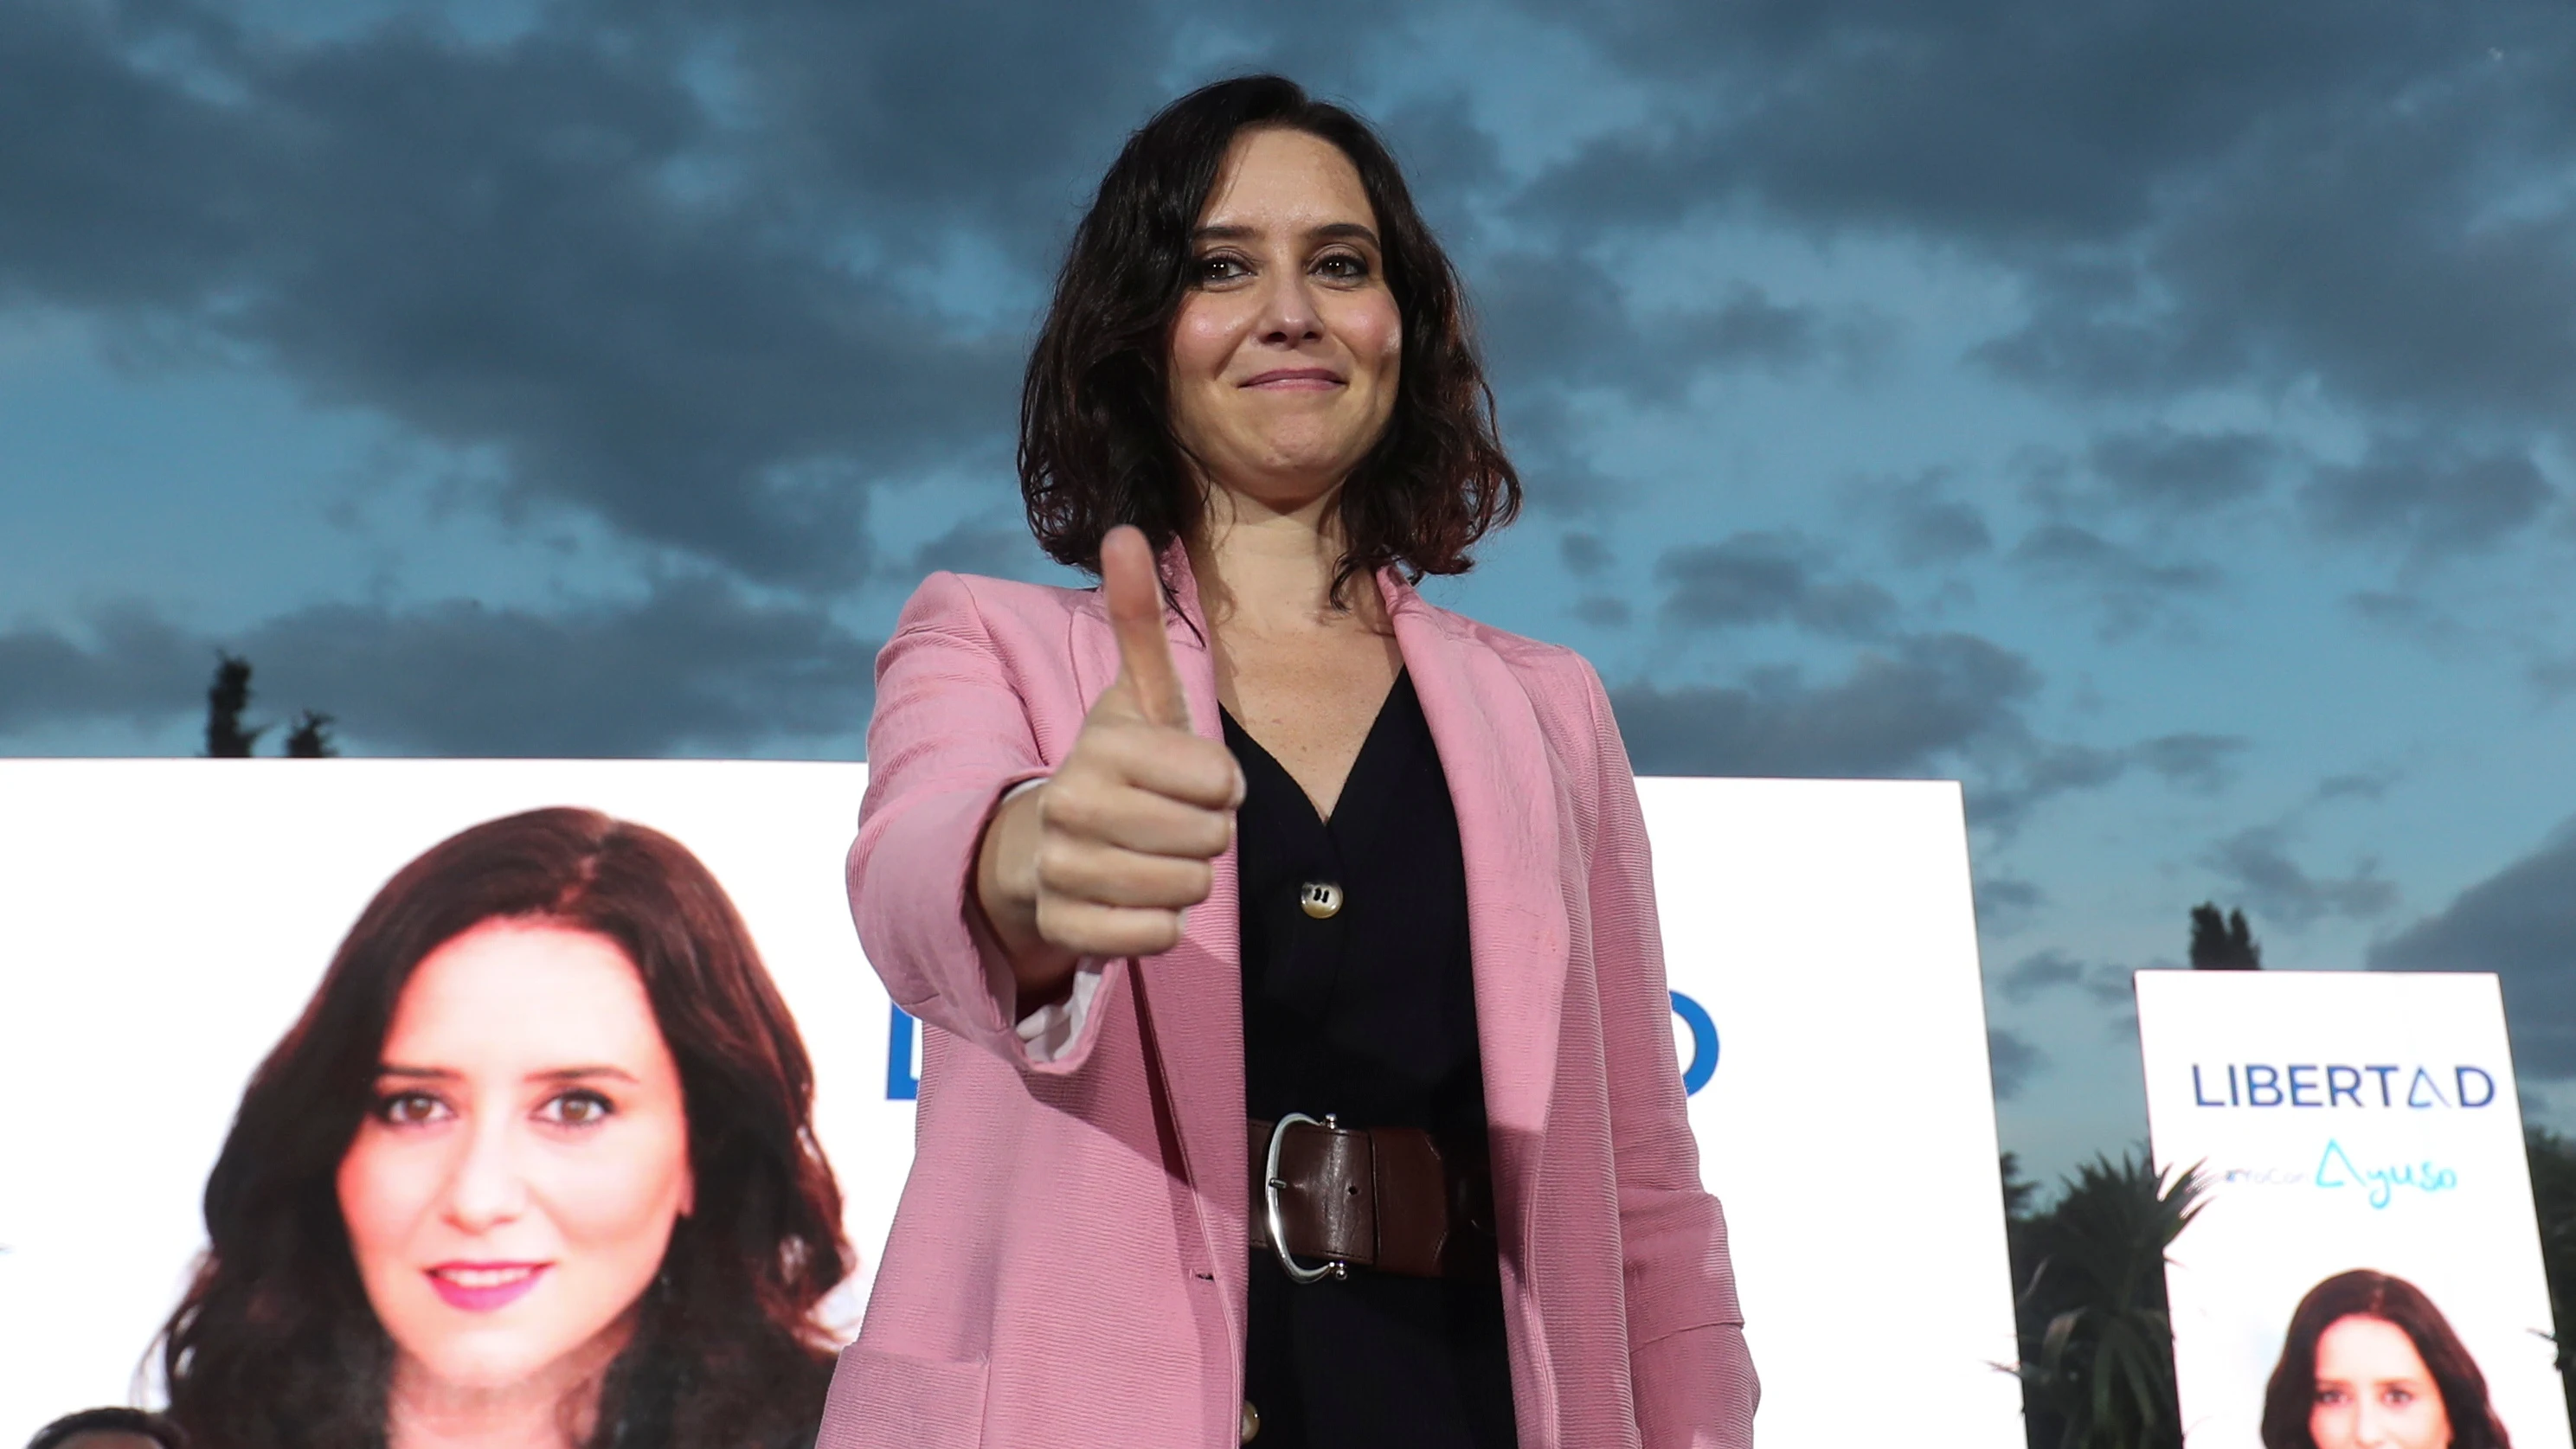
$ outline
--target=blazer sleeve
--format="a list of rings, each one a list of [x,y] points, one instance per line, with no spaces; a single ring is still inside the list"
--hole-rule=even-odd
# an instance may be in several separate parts
[[[1671,1012],[1646,833],[1629,760],[1597,674],[1581,663],[1596,748],[1597,824],[1589,873],[1592,952],[1598,982],[1622,1239],[1633,1394],[1644,1449],[1749,1449],[1759,1384],[1745,1343],[1722,1206],[1703,1186],[1672,1037]]]
[[[1074,1011],[1070,1030],[1049,1041],[1017,1020],[1015,977],[970,894],[984,830],[1002,796],[1014,785],[1049,774],[1026,703],[977,606],[970,582],[954,573],[932,574],[908,602],[877,662],[875,706],[868,737],[868,782],[846,874],[852,912],[864,952],[897,1006],[1034,1074],[1066,1074],[1081,1067],[1097,1034],[1098,1009]],[[1079,976],[1114,983],[1121,964],[1084,961]],[[1094,993],[1078,978],[1079,1006],[1089,1007]]]

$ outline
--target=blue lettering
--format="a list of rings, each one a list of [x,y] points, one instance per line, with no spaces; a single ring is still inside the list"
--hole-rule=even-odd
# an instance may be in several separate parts
[[[2481,1068],[2463,1065],[2457,1068],[2455,1074],[2460,1106],[2464,1108],[2479,1108],[2491,1104],[2495,1095],[2495,1087],[2492,1077]],[[2470,1080],[2473,1076],[2484,1090],[2477,1100],[2470,1100]]]
[[[2389,1079],[2399,1068],[2394,1065],[2371,1065],[2362,1069],[2376,1075],[2379,1079],[2383,1107],[2394,1106],[2390,1091]]]
[[[1671,1009],[1689,1028],[1693,1043],[1691,1056],[1683,1069],[1683,1083],[1686,1095],[1695,1094],[1710,1082],[1718,1064],[1720,1053],[1720,1039],[1711,1016],[1701,1004],[1681,991],[1671,991]]]
[[[2440,1092],[2438,1086],[2425,1069],[2419,1066],[2415,1071],[2407,1100],[2410,1108],[2423,1109],[2436,1105],[2449,1106],[2451,1101]],[[2429,1091],[2432,1097],[2431,1101],[2423,1100],[2423,1094]]]
[[[2195,1105],[2202,1107],[2221,1107],[2229,1105],[2223,1101],[2210,1099],[2205,1094],[2201,1077],[2201,1067],[2196,1063],[2191,1066],[2191,1074],[2194,1087]]]
[[[919,1079],[915,1063],[915,1046],[918,1035],[916,1020],[901,1008],[890,1004],[890,1020],[886,1083],[886,1096],[889,1101],[910,1101],[919,1099]]]
[[[2229,1064],[2228,1069],[2229,1089],[2229,1105],[2234,1106],[2241,1105],[2238,1090],[2238,1070],[2235,1064]]]
[[[2344,1065],[2329,1065],[2326,1070],[2329,1107],[2349,1096],[2351,1106],[2360,1107],[2359,1087],[2361,1074],[2358,1069]]]
[[[2428,1160],[2366,1170],[2358,1169],[2338,1141],[2328,1140],[2313,1181],[2320,1187],[2329,1189],[2356,1186],[2364,1188],[2367,1201],[2374,1210],[2383,1210],[2391,1204],[2398,1188],[2413,1188],[2428,1194],[2452,1190],[2458,1186],[2457,1172]]]
[[[2263,1064],[2247,1064],[2245,1068],[2246,1104],[2255,1107],[2271,1107],[2281,1105],[2284,1099],[2280,1085],[2279,1072],[2275,1067]],[[2269,1093],[2268,1101],[2264,1094]]]
[[[2290,1104],[2294,1107],[2314,1107],[2323,1105],[2313,1094],[2319,1089],[2313,1078],[2318,1069],[2314,1064],[2294,1064],[2287,1068]],[[2300,1076],[2303,1072],[2309,1074],[2309,1079],[2303,1082]],[[2309,1094],[2303,1097],[2302,1092]]]

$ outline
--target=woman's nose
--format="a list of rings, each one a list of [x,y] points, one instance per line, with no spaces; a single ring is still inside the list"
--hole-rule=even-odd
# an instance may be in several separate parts
[[[514,1135],[506,1122],[484,1118],[465,1134],[447,1185],[443,1212],[452,1224],[466,1232],[481,1232],[517,1217],[524,1210],[528,1192],[515,1149]]]
[[[1292,345],[1321,337],[1321,327],[1308,281],[1301,269],[1289,268],[1274,272],[1266,287],[1259,330],[1262,340]]]

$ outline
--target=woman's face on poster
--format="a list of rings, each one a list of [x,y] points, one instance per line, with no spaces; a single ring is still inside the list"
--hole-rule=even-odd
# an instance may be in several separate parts
[[[424,958],[405,985],[383,1048],[374,1104],[341,1163],[336,1186],[356,1265],[368,1297],[408,1371],[456,1388],[495,1389],[526,1381],[570,1359],[604,1362],[632,1331],[632,1309],[656,1276],[675,1225],[694,1205],[684,1102],[676,1065],[660,1033],[637,969],[617,944],[593,933],[530,921],[493,920],[453,938]]]
[[[2443,1449],[2451,1443],[2452,1431],[2439,1390],[2409,1334],[2392,1322],[2371,1316],[2349,1315],[2333,1322],[2317,1340],[2316,1391],[2310,1418],[2310,1434],[2319,1449]]]

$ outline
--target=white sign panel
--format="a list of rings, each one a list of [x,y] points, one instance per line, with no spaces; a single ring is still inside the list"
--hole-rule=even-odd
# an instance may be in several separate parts
[[[667,832],[703,863],[738,909],[816,1067],[818,1137],[837,1178],[860,1271],[824,1308],[842,1331],[853,1330],[909,1163],[919,1026],[892,1009],[854,941],[841,881],[864,766],[772,762],[0,761],[0,1445],[73,1408],[158,1400],[145,1358],[205,1242],[200,1196],[252,1071],[299,1016],[362,907],[404,865],[457,830],[544,805],[578,805]],[[1993,1119],[1959,795],[1949,784],[1645,780],[1674,999],[1674,1030],[1709,1184],[1724,1198],[1763,1396],[1759,1422],[1766,1449],[1919,1441],[1926,1423],[1962,1446],[2020,1442],[2018,1386],[1991,1365],[2014,1357]],[[1869,1367],[1870,1393],[1851,1392],[1855,1304],[1931,1304],[1940,1329]]]
[[[2272,1442],[2263,1425],[2304,1429],[2317,1444],[2503,1444],[2483,1429],[2490,1416],[2518,1449],[2564,1449],[2571,1442],[2562,1385],[2553,1365],[2552,1324],[2500,994],[2492,974],[2142,971],[2135,976],[2154,1155],[2168,1170],[2205,1163],[2208,1205],[2175,1243],[2167,1276],[2187,1445],[2238,1446]]]

